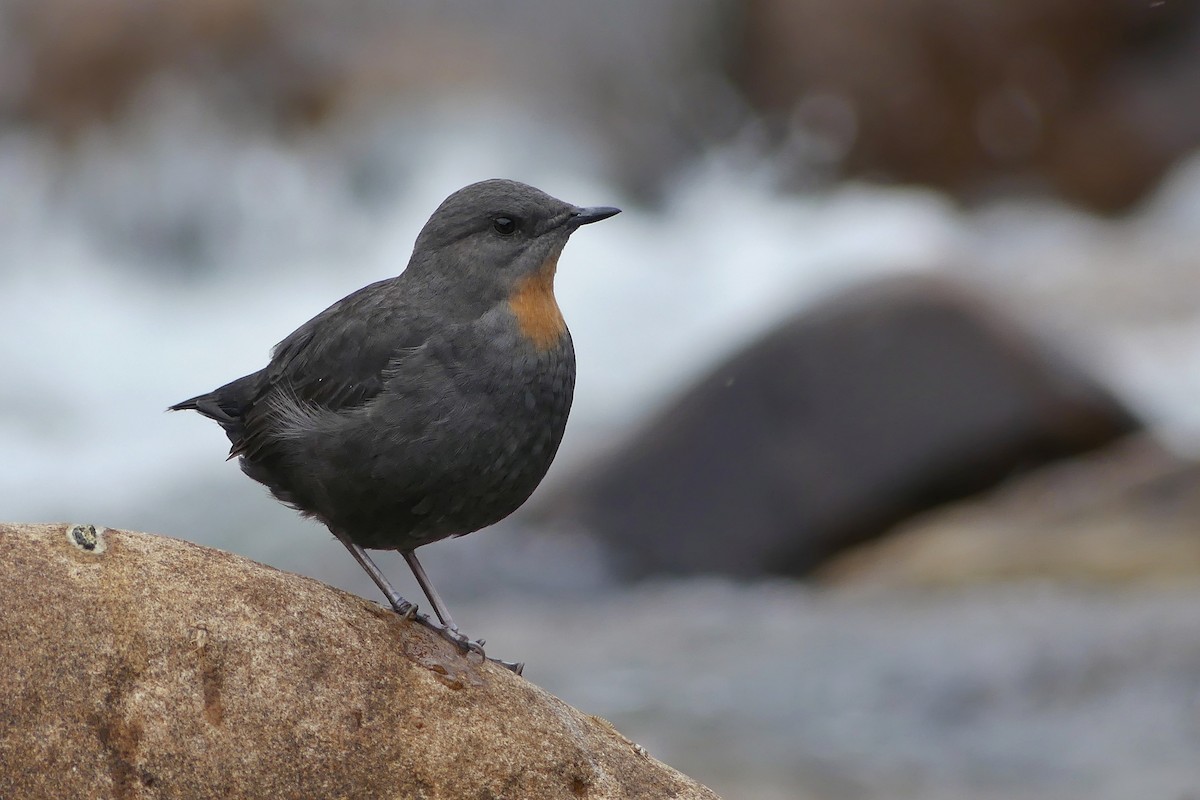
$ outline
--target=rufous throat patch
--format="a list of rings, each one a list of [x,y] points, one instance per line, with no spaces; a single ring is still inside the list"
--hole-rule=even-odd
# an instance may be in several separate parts
[[[558,258],[557,254],[547,260],[538,271],[521,279],[508,299],[509,307],[516,318],[521,331],[539,350],[546,350],[555,346],[566,330],[565,322],[555,299],[553,287]]]

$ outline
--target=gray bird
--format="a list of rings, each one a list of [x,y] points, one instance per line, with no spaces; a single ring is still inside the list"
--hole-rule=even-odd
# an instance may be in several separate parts
[[[441,624],[416,616],[465,650],[483,650],[461,634],[416,557],[417,547],[451,536],[461,536],[500,521],[521,506],[544,477],[561,442],[572,401],[576,368],[572,341],[552,291],[557,263],[566,242],[576,228],[620,213],[612,207],[579,208],[515,181],[494,179],[467,186],[446,198],[422,229],[404,273],[357,290],[310,320],[277,345],[266,368],[169,408],[196,411],[221,425],[232,444],[230,453],[248,476],[268,487],[276,498],[326,525],[377,584],[397,613],[413,617],[416,607],[397,594],[365,549],[398,550],[405,558]]]

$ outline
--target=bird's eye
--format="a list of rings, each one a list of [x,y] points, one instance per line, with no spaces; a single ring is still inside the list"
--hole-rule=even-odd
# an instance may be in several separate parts
[[[499,216],[492,219],[492,227],[495,232],[503,236],[512,236],[516,231],[518,226],[517,221],[512,218],[505,216]]]

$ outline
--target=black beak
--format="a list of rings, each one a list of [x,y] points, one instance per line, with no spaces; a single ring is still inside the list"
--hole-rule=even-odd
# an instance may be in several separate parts
[[[587,207],[583,208],[577,208],[570,213],[569,222],[577,227],[607,219],[621,212],[621,210],[614,207]]]

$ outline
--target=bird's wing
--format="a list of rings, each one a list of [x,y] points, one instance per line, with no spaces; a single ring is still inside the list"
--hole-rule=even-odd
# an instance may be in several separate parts
[[[364,405],[382,391],[385,379],[394,368],[398,356],[426,341],[430,332],[429,324],[374,284],[348,296],[302,326],[277,345],[269,365],[264,369],[253,396],[242,411],[243,431],[239,441],[234,441],[230,456],[242,455],[253,460],[263,453],[269,444],[274,412],[282,399],[303,409],[322,412],[342,412]]]

